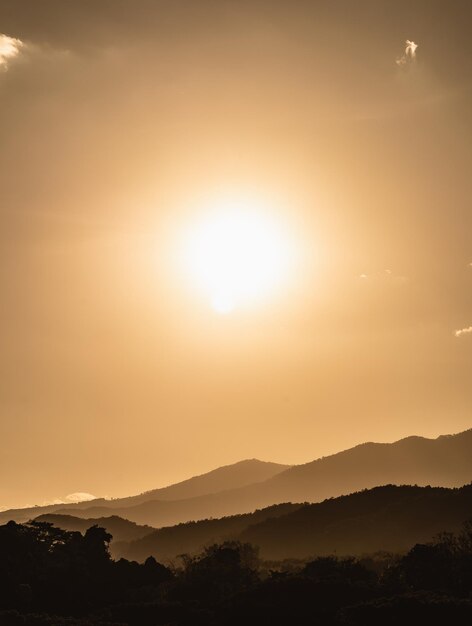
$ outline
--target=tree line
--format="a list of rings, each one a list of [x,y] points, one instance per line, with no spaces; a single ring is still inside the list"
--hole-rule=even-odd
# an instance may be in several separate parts
[[[257,548],[249,544],[233,541],[207,546],[199,555],[182,555],[172,567],[166,567],[151,557],[141,564],[123,559],[114,561],[109,553],[110,534],[98,526],[91,527],[84,533],[59,529],[49,523],[34,521],[27,524],[10,523],[0,527],[0,626],[7,626],[126,626],[239,626],[243,625],[300,626],[320,624],[324,626],[388,626],[440,621],[457,625],[472,623],[472,522],[467,522],[458,534],[444,533],[428,544],[417,544],[404,555],[379,554],[366,558],[317,557],[304,562],[266,563],[259,559]]]

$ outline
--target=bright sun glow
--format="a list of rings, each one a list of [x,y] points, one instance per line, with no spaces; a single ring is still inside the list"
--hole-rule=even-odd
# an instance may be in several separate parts
[[[225,314],[246,303],[265,296],[281,283],[286,277],[289,270],[292,254],[287,235],[268,214],[261,205],[245,201],[243,202],[222,202],[188,232],[184,245],[185,265],[195,283],[207,293],[213,309],[218,313]]]

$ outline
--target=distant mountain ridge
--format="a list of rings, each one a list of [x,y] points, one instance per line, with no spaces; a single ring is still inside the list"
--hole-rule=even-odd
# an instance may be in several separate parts
[[[393,443],[364,443],[342,452],[319,459],[306,464],[294,466],[268,481],[267,485],[273,493],[288,495],[295,501],[309,501],[313,502],[385,484],[460,487],[472,481],[472,429],[453,435],[443,435],[435,439],[412,436],[401,439]]]
[[[148,500],[130,507],[120,507],[115,509],[116,514],[141,524],[146,524],[156,527],[169,526],[187,521],[246,513],[275,504],[287,502],[319,502],[327,498],[343,495],[385,484],[459,487],[472,481],[472,429],[459,434],[430,439],[419,437],[409,437],[390,444],[366,443],[336,454],[278,472],[266,480],[241,487],[174,501]],[[95,517],[106,515],[106,508],[88,505],[87,513]]]
[[[99,498],[85,502],[65,504],[65,503],[6,510],[0,513],[0,524],[12,519],[20,523],[25,522],[40,515],[58,513],[65,515],[69,514],[84,517],[94,517],[109,516],[113,514],[113,509],[136,506],[145,502],[154,501],[164,502],[197,497],[234,488],[242,487],[265,480],[290,467],[286,465],[252,459],[248,459],[234,463],[168,486],[148,491],[137,495],[109,500],[103,498]]]
[[[220,467],[216,469],[169,486],[148,491],[138,495],[106,501],[111,508],[116,508],[124,506],[135,506],[150,500],[169,501],[180,500],[197,497],[230,489],[243,487],[258,482],[264,481],[285,470],[292,466],[262,461],[255,459],[246,459],[230,465]]]
[[[472,481],[472,429],[460,433],[431,439],[411,436],[392,443],[364,443],[344,451],[305,464],[292,467],[252,460],[240,462],[162,489],[154,490],[147,493],[111,501],[99,500],[73,505],[10,511],[0,514],[0,523],[9,519],[25,521],[42,513],[58,513],[90,518],[105,517],[114,514],[137,523],[156,527],[169,526],[188,521],[246,513],[275,504],[290,502],[316,502],[385,484],[460,487]]]

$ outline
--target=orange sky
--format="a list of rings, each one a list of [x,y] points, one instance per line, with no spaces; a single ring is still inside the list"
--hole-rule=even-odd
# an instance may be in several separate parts
[[[468,33],[472,9],[466,1],[253,1],[41,0],[0,0],[0,32],[23,43],[16,56],[0,57],[0,477],[0,507],[42,503],[77,492],[116,496],[152,488],[246,457],[297,464],[367,440],[389,441],[414,433],[430,437],[471,427],[472,332],[454,333],[472,326],[471,107],[472,44]],[[174,252],[179,233],[204,210],[205,199],[223,193],[264,198],[297,245],[300,260],[290,279],[270,297],[221,317],[178,271]],[[408,38],[418,43],[417,60],[397,65]]]

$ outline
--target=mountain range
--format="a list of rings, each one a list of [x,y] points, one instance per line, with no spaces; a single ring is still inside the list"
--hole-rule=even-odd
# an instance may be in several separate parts
[[[157,528],[197,520],[244,514],[276,504],[291,502],[317,502],[381,485],[426,485],[446,487],[460,487],[472,481],[472,429],[457,434],[441,436],[435,439],[410,436],[393,443],[365,443],[335,454],[301,465],[289,466],[255,460],[242,461],[161,489],[150,491],[134,496],[112,500],[99,499],[78,504],[58,505],[6,511],[0,514],[0,524],[12,519],[21,522],[50,513],[93,519],[114,515],[139,524]]]
[[[241,461],[227,466],[223,466],[204,474],[196,476],[172,485],[144,492],[140,494],[122,498],[110,499],[100,498],[78,503],[63,503],[6,510],[0,513],[0,523],[12,520],[22,523],[40,515],[57,513],[66,515],[70,514],[86,518],[91,516],[98,517],[113,514],[115,510],[124,510],[152,502],[163,502],[193,499],[210,494],[250,485],[257,482],[264,481],[291,466],[251,459]]]
[[[258,546],[262,559],[279,560],[336,554],[340,556],[358,556],[383,552],[397,553],[409,550],[414,544],[428,542],[441,532],[456,532],[468,520],[472,520],[472,484],[458,489],[387,485],[324,501],[316,504],[287,504],[277,505],[249,514],[233,516],[216,520],[205,520],[159,529],[137,540],[114,544],[114,556],[143,561],[150,555],[161,561],[171,561],[183,553],[199,553],[206,545],[231,540],[240,541]]]
[[[151,555],[161,562],[171,562],[183,554],[197,554],[209,545],[226,541],[239,541],[257,546],[263,559],[270,560],[299,559],[333,554],[362,556],[383,552],[402,553],[416,544],[430,541],[441,532],[457,532],[466,520],[472,520],[472,484],[459,488],[400,486],[386,485],[313,504],[296,504],[290,503],[275,505],[251,513],[187,523],[158,529],[141,526],[115,516],[97,519],[86,519],[65,515],[46,514],[35,519],[64,529],[82,532],[94,524],[103,527],[115,537],[110,547],[114,559],[122,558],[143,562]]]

